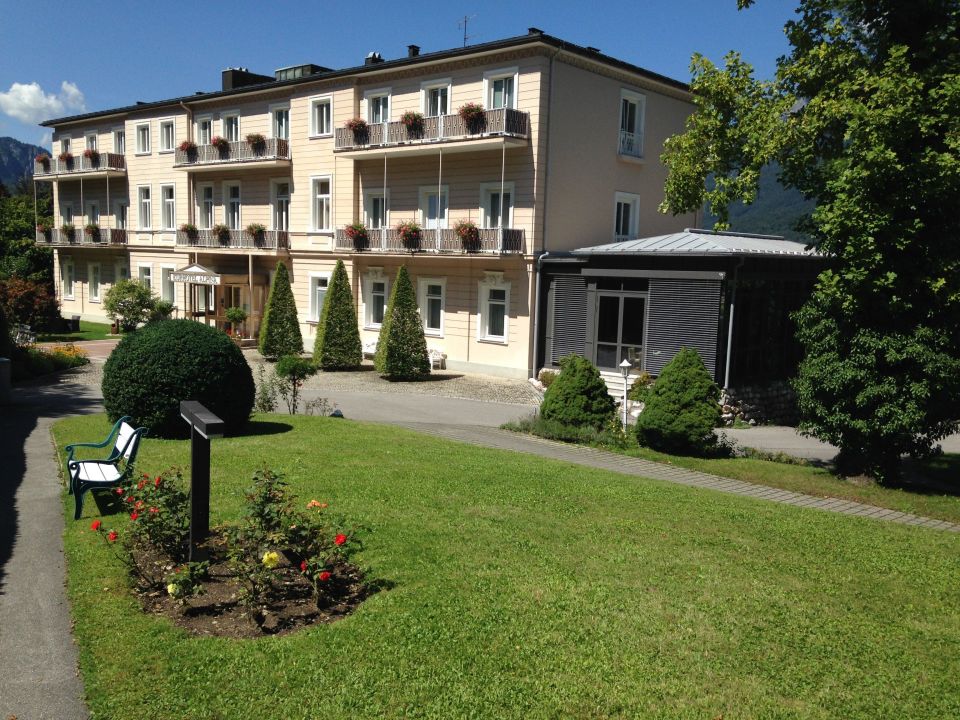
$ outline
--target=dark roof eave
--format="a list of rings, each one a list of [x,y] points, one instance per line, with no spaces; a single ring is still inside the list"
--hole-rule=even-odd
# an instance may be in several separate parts
[[[726,257],[753,257],[810,259],[821,260],[827,256],[819,254],[778,253],[747,251],[666,252],[648,251],[639,251],[593,252],[576,250],[571,253],[577,257],[601,258],[606,257],[615,258],[627,256],[646,257]]]
[[[247,93],[255,92],[354,75],[434,61],[505,49],[540,42],[564,51],[601,62],[635,74],[684,92],[691,92],[688,84],[546,34],[528,34],[481,44],[396,59],[379,63],[331,71],[285,81],[275,81],[245,86],[231,90],[197,94],[90,113],[47,120],[40,123],[44,128],[114,115],[119,115],[171,105],[210,100]]]

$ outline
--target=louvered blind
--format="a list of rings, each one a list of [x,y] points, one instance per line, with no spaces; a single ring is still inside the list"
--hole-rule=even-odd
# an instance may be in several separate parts
[[[649,316],[646,343],[646,370],[654,375],[658,375],[666,363],[672,359],[682,347],[691,347],[697,350],[711,375],[715,377],[721,288],[721,282],[717,280],[659,279],[651,278],[649,292]]]
[[[547,362],[552,365],[557,365],[562,357],[570,354],[585,355],[585,336],[587,324],[587,292],[585,279],[581,276],[558,276],[552,279],[551,291],[553,295],[553,334],[552,341],[547,348]]]

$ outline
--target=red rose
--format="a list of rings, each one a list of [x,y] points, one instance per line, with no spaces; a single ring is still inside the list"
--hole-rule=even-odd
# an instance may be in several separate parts
[[[155,514],[159,512],[157,507],[150,507],[149,510],[150,513]]]
[[[135,501],[135,497],[131,495],[131,496],[126,497],[125,500],[126,502],[131,503]]]
[[[135,511],[130,514],[130,519],[133,521],[137,520],[139,516],[138,512]]]
[[[122,495],[123,493],[123,489],[121,488],[116,488],[115,493],[118,495]]]
[[[161,478],[160,476],[156,476],[155,481],[155,487],[159,487],[161,483]]]
[[[318,580],[323,581],[327,581],[331,577],[331,573],[328,571],[324,571],[319,574]]]
[[[102,522],[99,519],[95,520],[91,523],[91,530],[96,531],[100,529]]]
[[[117,540],[118,536],[117,532],[115,531],[110,531],[107,537],[110,542],[113,542]]]
[[[301,572],[306,572],[307,570],[307,563],[304,559],[300,564],[300,568]]]
[[[138,489],[142,490],[144,488],[145,482],[144,480],[140,480],[137,485]]]
[[[337,534],[334,540],[335,545],[340,546],[344,544],[347,540],[346,535],[342,534]]]

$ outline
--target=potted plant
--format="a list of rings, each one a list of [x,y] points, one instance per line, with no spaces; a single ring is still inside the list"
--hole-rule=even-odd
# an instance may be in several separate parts
[[[252,236],[255,244],[261,244],[263,241],[266,229],[265,225],[258,223],[250,223],[245,229],[248,234]]]
[[[51,224],[45,221],[41,221],[37,223],[36,228],[37,233],[43,236],[47,240],[49,241],[50,235],[52,228]]]
[[[458,115],[463,120],[467,127],[469,132],[474,133],[478,132],[483,129],[485,118],[485,110],[482,104],[470,102],[465,104],[458,109]]]
[[[35,158],[36,163],[42,167],[44,171],[49,171],[50,156],[44,153],[39,153]]]
[[[266,146],[266,140],[265,136],[259,133],[254,133],[246,135],[246,142],[254,149],[260,151]]]
[[[234,339],[238,344],[243,335],[243,325],[248,317],[248,313],[243,308],[234,306],[226,309],[225,316],[231,324]]]
[[[403,221],[398,224],[395,229],[401,240],[404,247],[411,250],[415,250],[419,249],[422,237],[422,229],[416,222],[410,221]]]
[[[230,230],[225,224],[216,224],[211,229],[212,235],[222,244],[227,244],[230,239]]]
[[[99,240],[100,230],[98,223],[89,223],[84,226],[84,234],[89,237],[90,237],[93,242],[97,242]]]
[[[191,140],[184,140],[179,144],[178,149],[182,152],[190,154],[195,154],[197,150],[197,144]]]
[[[359,250],[365,249],[369,247],[369,238],[367,228],[363,223],[357,222],[345,226],[345,235],[353,242],[354,249]]]
[[[464,250],[468,252],[477,252],[480,248],[480,233],[478,228],[474,222],[467,220],[459,220],[454,227],[454,231],[460,239]]]
[[[198,235],[198,228],[194,224],[190,223],[185,223],[180,226],[179,231],[184,234],[189,241],[193,242],[197,239]]]
[[[65,238],[69,242],[73,242],[74,236],[75,226],[71,223],[63,223],[60,228],[61,232]]]
[[[83,153],[83,157],[95,164],[99,161],[100,154],[96,149],[90,148],[86,148]]]
[[[352,131],[355,141],[359,143],[367,142],[368,134],[368,124],[363,118],[354,118],[349,120],[345,124],[346,128]]]
[[[420,138],[423,135],[424,123],[424,117],[422,113],[411,111],[406,111],[401,117],[401,122],[407,129],[408,136]]]
[[[58,159],[62,162],[67,164],[71,164],[73,160],[73,156],[72,153],[64,151],[66,152],[62,152],[58,155]]]
[[[214,136],[211,140],[211,145],[217,149],[222,152],[226,152],[229,148],[230,144],[228,140],[227,140],[221,136]]]

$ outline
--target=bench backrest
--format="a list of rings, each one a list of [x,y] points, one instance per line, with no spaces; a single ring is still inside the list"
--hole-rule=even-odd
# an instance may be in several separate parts
[[[140,438],[144,429],[137,430],[126,422],[122,422],[116,439],[114,454],[118,459],[122,456],[126,459],[127,464],[132,464],[135,460],[138,449]]]

